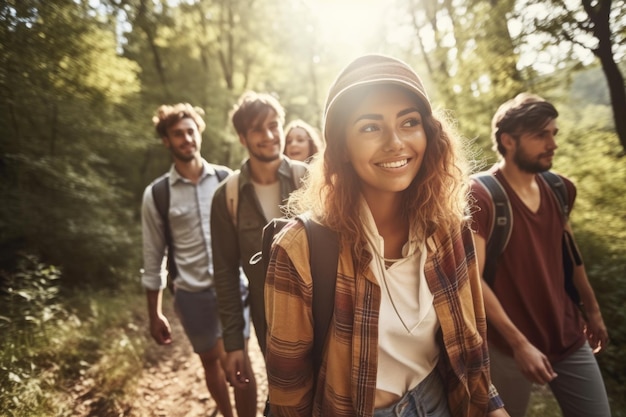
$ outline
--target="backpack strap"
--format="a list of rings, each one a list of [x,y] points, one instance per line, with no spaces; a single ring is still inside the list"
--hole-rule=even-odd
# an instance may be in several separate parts
[[[314,324],[313,359],[314,369],[317,376],[321,367],[324,345],[334,310],[335,288],[339,255],[339,238],[337,233],[326,227],[314,221],[308,215],[304,214],[296,217],[303,223],[305,228],[309,247],[311,273],[313,286],[312,301],[312,311]],[[250,259],[250,263],[255,264],[261,261],[266,272],[268,268],[272,243],[275,236],[292,219],[282,218],[274,218],[263,228],[262,243],[262,251],[256,254]]]
[[[271,254],[271,248],[275,237],[291,219],[282,217],[280,218],[272,218],[264,227],[262,233],[262,247],[261,251],[256,253],[250,258],[249,262],[252,266],[262,261],[263,270],[267,273]]]
[[[238,222],[238,208],[239,186],[239,182],[240,170],[236,170],[229,176],[226,182],[225,189],[225,195],[227,208],[232,222],[236,229]]]
[[[177,268],[174,257],[174,251],[173,242],[169,220],[170,192],[169,179],[169,175],[165,174],[162,178],[156,180],[152,186],[152,195],[157,210],[162,220],[164,228],[164,236],[167,249],[168,288],[173,292],[173,280],[177,275]],[[220,182],[227,178],[230,173],[228,170],[215,167],[217,177]]]
[[[314,325],[313,359],[315,374],[319,374],[321,366],[324,346],[334,310],[335,288],[337,274],[339,253],[339,238],[336,232],[314,221],[308,216],[299,216],[305,227],[309,246],[310,260],[310,266],[313,283],[313,296],[312,309]]]
[[[568,192],[564,182],[560,176],[552,172],[548,171],[545,171],[540,173],[541,178],[544,180],[551,189],[554,195],[555,196],[564,219],[564,223],[566,223],[569,216],[570,209],[569,205]]]
[[[228,176],[225,192],[227,208],[233,224],[236,228],[238,224],[238,212],[239,182],[240,170],[237,170]],[[292,175],[292,180],[295,189],[299,188],[302,184],[304,177],[308,171],[308,166],[302,164],[291,163]]]
[[[230,171],[215,166],[214,168],[216,172],[216,175],[218,179],[218,182],[222,182],[225,179],[230,175]]]
[[[490,173],[479,173],[472,176],[488,191],[494,204],[494,215],[492,219],[491,233],[487,243],[483,273],[484,280],[491,286],[495,278],[497,259],[504,250],[510,238],[513,223],[512,210],[505,190],[495,176]],[[562,240],[563,264],[565,279],[565,290],[576,305],[580,306],[580,297],[573,282],[574,265],[582,265],[582,258],[576,247],[572,236],[565,230]],[[568,220],[570,209],[567,189],[563,180],[559,175],[549,171],[545,171],[539,174],[550,188],[559,206],[565,224]]]
[[[586,312],[582,304],[579,292],[574,283],[573,279],[575,266],[579,266],[583,264],[582,257],[575,243],[572,235],[565,229],[562,239],[562,246],[563,266],[565,285],[565,289],[569,297],[579,309],[586,321],[587,319]],[[568,220],[570,212],[568,193],[567,188],[563,180],[559,175],[549,171],[541,172],[541,177],[550,187],[559,205],[563,219],[563,223],[566,224]]]
[[[511,205],[504,188],[493,174],[487,172],[471,175],[475,179],[485,188],[491,197],[493,204],[493,212],[491,230],[489,237],[487,241],[485,256],[485,262],[483,270],[483,278],[490,286],[494,283],[497,261],[499,257],[508,243],[511,234],[513,221]]]
[[[169,179],[169,175],[166,175],[152,184],[152,194],[155,205],[163,223],[165,241],[167,248],[168,288],[173,292],[173,280],[177,274],[177,267],[174,258],[174,250],[169,219],[170,194]]]
[[[303,184],[304,178],[308,171],[308,167],[304,164],[293,163],[293,160],[291,163],[292,174],[292,178],[294,189],[300,188]]]

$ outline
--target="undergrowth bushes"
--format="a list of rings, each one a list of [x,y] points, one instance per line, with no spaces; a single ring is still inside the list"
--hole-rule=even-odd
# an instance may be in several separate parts
[[[55,267],[41,264],[32,256],[23,256],[20,260],[16,272],[12,274],[4,274],[2,278],[4,285],[2,296],[3,309],[0,318],[0,327],[3,337],[0,343],[0,409],[15,415],[17,410],[33,412],[35,407],[43,402],[43,388],[48,382],[44,370],[50,358],[51,349],[58,341],[54,333],[58,330],[54,328],[57,322],[71,326],[72,320],[56,299],[58,288],[55,284],[60,277],[60,271]],[[36,354],[45,345],[48,354]]]
[[[80,294],[61,296],[57,285],[61,272],[57,267],[40,263],[35,256],[21,255],[15,273],[2,273],[2,292],[0,296],[0,334],[0,414],[12,417],[61,416],[71,416],[79,414],[74,408],[79,404],[91,407],[95,416],[120,415],[115,411],[117,399],[132,388],[134,377],[139,374],[143,366],[142,352],[146,337],[132,320],[144,306],[138,305],[136,291],[84,291]]]

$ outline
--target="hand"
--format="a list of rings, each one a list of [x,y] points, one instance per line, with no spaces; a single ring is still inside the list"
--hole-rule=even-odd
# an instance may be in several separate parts
[[[546,356],[530,343],[527,342],[514,350],[514,358],[520,370],[528,380],[542,385],[549,382],[557,376]]]
[[[242,389],[247,387],[250,381],[249,368],[247,365],[245,350],[241,349],[241,350],[232,351],[227,353],[224,366],[227,380],[235,389]]]
[[[506,408],[499,408],[497,409],[492,411],[487,414],[488,417],[510,417],[509,413],[504,409]]]
[[[172,340],[171,335],[171,330],[170,325],[166,317],[162,314],[158,314],[158,315],[150,320],[150,331],[151,335],[156,342],[161,345],[166,345],[171,344]]]
[[[600,312],[596,312],[588,315],[588,319],[585,328],[585,334],[594,353],[597,353],[604,349],[609,343],[609,338],[607,329],[604,323]]]

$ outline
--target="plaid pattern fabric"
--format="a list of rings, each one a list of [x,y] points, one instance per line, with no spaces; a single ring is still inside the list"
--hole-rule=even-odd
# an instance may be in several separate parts
[[[381,290],[369,266],[372,255],[366,252],[358,264],[354,262],[350,248],[342,247],[339,260],[334,305],[334,315],[326,342],[322,367],[315,382],[312,357],[313,331],[311,304],[312,288],[307,239],[302,225],[294,222],[281,235],[273,249],[267,277],[265,290],[268,331],[266,358],[272,416],[373,416],[375,396],[378,342],[378,324]],[[425,271],[429,287],[434,296],[434,305],[441,327],[439,342],[442,348],[438,367],[448,391],[448,402],[453,416],[485,416],[488,411],[504,406],[490,382],[485,313],[471,232],[465,228],[455,233],[434,235],[427,240],[428,254]],[[330,303],[334,300],[315,300]]]

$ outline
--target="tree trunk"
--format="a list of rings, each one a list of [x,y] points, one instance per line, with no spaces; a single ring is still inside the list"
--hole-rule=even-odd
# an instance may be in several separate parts
[[[165,96],[169,99],[171,96],[170,94],[163,64],[155,39],[154,31],[150,24],[147,9],[146,0],[142,0],[138,8],[136,21],[135,23],[139,25],[146,35],[150,49],[153,55],[156,72],[162,85]]]
[[[607,80],[611,101],[616,132],[623,149],[621,153],[622,156],[626,155],[626,116],[626,92],[624,85],[624,79],[618,67],[613,58],[613,54],[601,54],[599,50],[597,55],[601,62],[603,71]]]
[[[593,34],[598,40],[598,47],[593,50],[594,55],[598,57],[601,63],[603,71],[607,80],[612,106],[616,132],[623,149],[621,155],[626,155],[626,117],[626,91],[624,83],[624,79],[614,59],[613,53],[610,24],[611,1],[605,1],[595,5],[589,0],[582,1],[585,10],[593,24]]]
[[[615,122],[615,131],[623,148],[621,154],[622,156],[626,155],[626,117],[626,89],[624,89],[624,78],[621,73],[613,55],[613,47],[611,39],[611,30],[609,23],[611,8],[611,1],[601,3],[598,9],[594,10],[588,1],[584,1],[583,5],[593,23],[593,34],[598,40],[598,46],[593,52],[600,60],[609,89],[609,93],[611,97],[611,105],[613,108],[613,119]]]
[[[230,2],[223,2],[221,6],[226,8],[226,11],[222,10],[222,15],[220,19],[219,26],[218,45],[219,43],[218,55],[221,67],[223,72],[224,80],[229,91],[234,91],[234,37],[233,32],[235,28],[235,22],[233,6]],[[224,11],[226,14],[226,18],[224,18]]]

